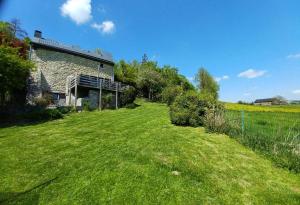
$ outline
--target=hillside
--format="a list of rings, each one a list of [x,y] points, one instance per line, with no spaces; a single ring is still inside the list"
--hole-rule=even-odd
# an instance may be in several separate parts
[[[101,204],[105,203],[114,204],[198,204],[202,203],[219,204],[300,204],[300,176],[275,167],[270,161],[258,155],[227,136],[214,134],[206,134],[202,128],[178,127],[170,124],[167,106],[163,105],[138,101],[139,107],[132,109],[120,109],[116,111],[86,112],[68,115],[65,119],[34,125],[0,128],[0,204],[38,204]]]

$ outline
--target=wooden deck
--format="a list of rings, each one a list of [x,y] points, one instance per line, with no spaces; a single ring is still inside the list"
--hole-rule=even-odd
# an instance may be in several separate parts
[[[124,90],[128,89],[129,86],[119,82],[113,81],[99,77],[92,76],[80,74],[70,79],[69,84],[70,82],[69,87],[71,89],[77,87],[75,86],[81,87],[85,87],[95,89],[100,89],[111,91],[123,92]]]

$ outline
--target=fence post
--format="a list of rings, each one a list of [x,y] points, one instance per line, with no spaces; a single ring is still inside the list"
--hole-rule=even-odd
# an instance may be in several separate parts
[[[241,124],[242,134],[244,137],[244,110],[242,110],[241,113]]]

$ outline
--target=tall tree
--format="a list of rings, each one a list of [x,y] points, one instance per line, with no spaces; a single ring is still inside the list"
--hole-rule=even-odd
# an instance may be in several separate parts
[[[148,58],[147,54],[144,54],[142,57],[142,64],[147,63],[148,62]]]
[[[19,19],[12,19],[10,23],[10,27],[11,31],[16,38],[22,38],[22,39],[28,36],[27,32],[21,27],[21,23]]]
[[[16,38],[11,28],[11,24],[6,22],[0,22],[0,106],[4,106],[6,102],[5,99],[9,98],[12,99],[16,96],[19,96],[15,94],[25,93],[26,81],[30,71],[35,65],[27,59],[28,43],[28,39],[26,38],[22,40]],[[23,99],[14,99],[11,103],[21,102]]]
[[[195,79],[197,83],[197,87],[200,89],[200,93],[204,96],[213,100],[217,100],[218,98],[219,86],[212,76],[209,73],[205,68],[200,68],[198,71],[197,76],[196,74]]]

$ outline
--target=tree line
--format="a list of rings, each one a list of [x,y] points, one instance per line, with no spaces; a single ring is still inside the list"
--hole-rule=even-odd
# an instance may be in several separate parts
[[[10,22],[6,22],[0,21],[0,108],[3,109],[13,104],[25,104],[26,86],[26,82],[31,70],[34,68],[34,64],[28,60],[28,56],[29,44],[30,40],[27,36],[27,33],[22,29],[18,20],[13,20]]]
[[[160,67],[155,61],[148,61],[147,55],[144,55],[141,62],[135,60],[131,62],[119,61],[115,66],[115,79],[124,83],[132,86],[131,89],[124,93],[126,99],[131,99],[125,103],[133,102],[135,96],[143,97],[154,102],[163,102],[170,106],[170,115],[172,123],[179,125],[202,126],[205,121],[205,115],[210,109],[219,110],[223,109],[222,104],[218,102],[219,90],[219,86],[214,79],[205,68],[199,68],[195,76],[196,87],[184,76],[178,72],[178,68],[167,65]],[[132,98],[126,97],[128,94]]]

